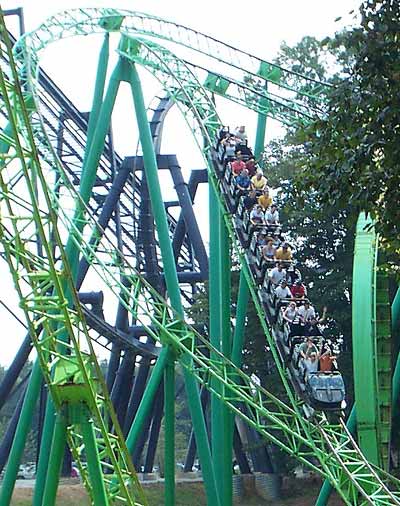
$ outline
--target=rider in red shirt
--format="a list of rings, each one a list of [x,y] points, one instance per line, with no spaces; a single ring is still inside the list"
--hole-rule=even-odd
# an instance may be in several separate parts
[[[306,295],[306,289],[305,287],[299,279],[295,284],[290,287],[290,288],[293,298],[300,299],[304,298]]]

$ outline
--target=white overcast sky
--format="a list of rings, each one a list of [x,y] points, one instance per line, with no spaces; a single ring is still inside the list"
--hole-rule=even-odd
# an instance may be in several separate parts
[[[118,1],[40,0],[3,0],[2,5],[3,10],[24,7],[25,25],[27,31],[33,30],[48,17],[62,10],[85,7],[110,7],[147,12],[185,25],[267,60],[273,60],[283,40],[292,46],[307,34],[322,38],[351,23],[353,18],[347,14],[359,6],[361,0],[282,0],[278,2],[270,0],[255,0],[220,2],[213,0],[202,0],[198,2],[186,2],[175,0]],[[99,38],[89,41],[85,37],[84,42],[70,39],[53,45],[42,53],[43,68],[67,94],[82,111],[89,110],[99,44]],[[25,334],[24,330],[0,305],[0,317],[3,329],[0,364],[6,366],[10,364]],[[163,152],[177,153],[181,162],[187,169],[202,168],[201,159],[191,139],[182,139],[173,128],[166,131]],[[136,147],[135,128],[127,135],[123,126],[126,122],[125,96],[123,91],[117,105],[116,119],[113,123],[117,148],[121,154],[135,154]],[[253,113],[246,113],[246,118],[242,121],[241,111],[233,106],[230,110],[225,110],[224,123],[233,125],[246,123],[252,140],[256,120]],[[18,306],[8,273],[1,264],[2,289],[0,299],[14,308]],[[157,88],[145,78],[143,82],[148,102]],[[344,19],[339,22],[333,21],[340,16]],[[17,26],[10,21],[10,27]]]

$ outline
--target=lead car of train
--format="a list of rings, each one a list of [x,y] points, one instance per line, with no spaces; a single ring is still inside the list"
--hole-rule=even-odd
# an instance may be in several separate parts
[[[301,325],[290,325],[282,316],[290,300],[279,300],[275,295],[273,286],[270,282],[268,274],[276,262],[270,262],[264,259],[257,240],[258,234],[265,234],[278,242],[285,240],[281,224],[274,226],[261,225],[257,226],[252,225],[250,221],[250,211],[246,209],[243,202],[244,196],[238,198],[234,175],[230,166],[232,158],[227,156],[224,146],[220,143],[221,135],[214,152],[213,161],[228,208],[234,216],[234,220],[236,231],[242,246],[245,250],[248,262],[258,289],[258,297],[265,311],[267,323],[276,342],[281,359],[287,370],[291,381],[297,393],[306,403],[314,409],[326,411],[339,411],[345,407],[345,388],[342,376],[335,366],[331,371],[323,372],[306,373],[298,350],[307,337]],[[326,338],[323,334],[321,326],[317,324],[314,328],[312,339],[313,343],[318,350],[329,348],[335,357],[339,354],[341,340],[334,341]],[[287,271],[294,281],[296,274],[300,275],[294,261],[286,262]],[[253,155],[244,141],[237,149],[241,151],[243,160]],[[304,303],[304,299],[296,300],[297,305]],[[223,135],[230,131],[225,128]]]

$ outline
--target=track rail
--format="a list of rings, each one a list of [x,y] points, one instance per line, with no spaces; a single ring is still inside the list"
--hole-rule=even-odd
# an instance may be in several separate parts
[[[61,264],[54,261],[51,250],[46,247],[46,257],[42,258],[28,248],[36,229],[40,231],[44,246],[49,244],[48,228],[71,230],[77,247],[82,255],[91,261],[91,266],[138,321],[142,321],[151,336],[163,343],[168,343],[175,349],[181,365],[262,435],[318,472],[332,483],[347,505],[357,506],[365,504],[384,505],[399,504],[399,482],[394,478],[369,464],[342,423],[332,425],[321,412],[312,420],[306,419],[302,410],[303,402],[296,397],[287,378],[270,329],[270,324],[259,302],[256,283],[252,276],[243,247],[236,235],[232,216],[227,208],[217,175],[219,168],[213,147],[216,133],[221,123],[209,95],[188,66],[165,48],[150,42],[137,40],[120,48],[120,55],[132,63],[141,63],[162,83],[163,87],[182,110],[199,144],[206,140],[203,152],[209,168],[209,180],[216,190],[225,221],[248,283],[252,297],[288,398],[290,405],[285,404],[263,388],[255,385],[247,376],[216,350],[194,329],[181,320],[168,305],[130,264],[122,253],[115,259],[117,249],[105,232],[101,244],[101,258],[87,240],[87,231],[97,226],[96,221],[69,181],[47,141],[43,125],[39,120],[30,125],[24,113],[16,137],[25,149],[18,149],[4,161],[11,172],[11,178],[2,181],[2,201],[13,209],[4,218],[2,225],[2,242],[9,255],[10,265],[29,321],[34,322],[39,312],[47,326],[53,323],[50,305],[42,306],[39,301],[52,302],[48,297],[64,279],[74,294],[61,241],[58,244],[62,260]],[[67,209],[58,207],[58,223],[55,219],[52,205],[56,196],[45,174],[56,169],[63,180],[65,193],[83,209],[85,227],[77,227]],[[64,297],[53,301],[55,315],[62,308],[70,323],[71,342],[75,342],[75,332],[87,338],[83,314],[70,313]],[[34,339],[50,386],[52,381],[51,371],[54,364],[45,359],[49,356],[57,357],[56,342],[50,349],[45,341]],[[32,180],[24,162],[20,172],[10,164],[14,155],[33,164],[43,198],[40,207],[32,188]],[[30,201],[22,200],[12,182],[16,178],[29,189]],[[95,31],[92,18],[86,18],[87,26],[81,20],[80,31]],[[124,275],[130,280],[129,288],[121,283],[118,275],[123,259]],[[13,227],[13,235],[22,247],[18,250],[12,248],[8,229]],[[35,138],[41,144],[42,163],[31,155],[36,152]],[[79,356],[81,343],[78,339],[73,351]],[[211,376],[217,380],[218,387],[214,392]],[[83,357],[81,361],[85,374],[88,368]],[[68,25],[62,27],[63,36],[68,34]],[[6,139],[16,149],[15,138]],[[135,308],[132,310],[132,293],[135,293]],[[23,292],[22,287],[29,286],[28,295]],[[32,60],[37,65],[36,55],[33,51]],[[218,365],[210,356],[220,358]],[[36,40],[34,34],[24,40]]]

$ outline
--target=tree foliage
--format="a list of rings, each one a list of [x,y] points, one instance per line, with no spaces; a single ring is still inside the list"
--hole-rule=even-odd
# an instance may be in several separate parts
[[[363,210],[369,212],[376,221],[377,228],[392,253],[398,256],[400,249],[399,225],[400,175],[398,164],[400,157],[400,123],[399,118],[400,96],[400,5],[397,0],[365,0],[360,7],[360,26],[338,35],[327,43],[341,57],[346,56],[346,74],[329,94],[327,115],[311,125],[302,135],[307,156],[296,175],[296,190],[301,194],[308,194],[311,188],[315,193],[318,204],[325,210],[333,207],[347,208],[353,215]]]

